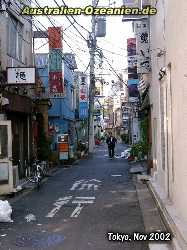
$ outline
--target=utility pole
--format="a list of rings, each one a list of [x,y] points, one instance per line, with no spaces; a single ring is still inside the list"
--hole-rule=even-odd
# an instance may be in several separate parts
[[[89,41],[89,45],[90,51],[89,49],[90,55],[90,77],[89,96],[89,111],[88,130],[88,137],[89,153],[93,153],[95,141],[94,143],[94,105],[95,87],[95,60],[96,42],[96,32],[95,34],[96,19],[95,15],[92,15],[92,31],[90,35]],[[95,7],[96,5],[96,0],[92,0],[92,6]]]

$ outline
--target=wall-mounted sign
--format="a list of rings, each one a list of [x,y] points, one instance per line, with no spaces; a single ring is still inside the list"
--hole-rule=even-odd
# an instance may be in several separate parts
[[[52,72],[59,72],[64,71],[63,65],[64,66],[63,60],[63,56],[62,49],[50,49],[49,52],[49,71]]]
[[[136,56],[136,38],[131,38],[127,39],[127,48],[128,56]]]
[[[137,73],[146,73],[150,72],[151,68],[150,63],[150,50],[149,27],[148,22],[147,20],[143,20],[141,21],[137,21],[134,23],[135,27],[135,31],[137,47]]]
[[[128,82],[128,86],[131,85],[138,85],[139,81],[139,79],[129,79]]]
[[[79,119],[84,120],[82,119],[87,119],[88,117],[88,90],[87,77],[86,75],[82,73],[80,76],[79,81]]]
[[[88,98],[88,91],[87,84],[81,84],[79,88],[79,98],[80,102],[87,102]]]
[[[64,97],[65,93],[64,88],[64,64],[63,59],[64,59],[62,51],[62,28],[60,27],[49,27],[48,29],[49,49],[49,89],[49,94],[51,98],[59,98]]]
[[[63,73],[61,72],[49,72],[49,79],[50,93],[50,97],[63,97],[65,93],[64,92],[64,88]]]
[[[49,27],[48,30],[49,47],[51,49],[56,48],[54,49],[58,48],[62,48],[62,27]]]
[[[36,80],[36,75],[35,68],[33,67],[8,67],[7,70],[7,80],[8,84],[25,85],[31,84],[35,84]]]
[[[69,156],[69,135],[67,134],[59,134],[57,137],[58,148],[59,154],[59,160],[68,160]]]
[[[68,143],[69,138],[67,137],[69,137],[68,134],[59,134],[57,137],[57,143]]]

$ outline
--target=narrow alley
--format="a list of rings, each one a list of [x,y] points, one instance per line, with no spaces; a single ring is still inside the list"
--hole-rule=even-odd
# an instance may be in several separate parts
[[[7,249],[16,250],[25,249],[82,250],[126,249],[143,250],[148,249],[147,242],[129,241],[124,242],[109,240],[108,232],[131,234],[135,232],[144,232],[144,225],[135,187],[131,176],[129,173],[129,167],[127,161],[123,159],[117,158],[110,160],[107,155],[107,150],[105,146],[101,146],[96,149],[94,157],[88,160],[82,160],[79,164],[69,168],[61,168],[51,177],[44,183],[39,191],[35,190],[25,195],[18,197],[12,202],[13,212],[12,216],[14,223],[1,224],[0,235],[0,249]],[[121,151],[120,143],[117,147],[116,155],[120,155]]]

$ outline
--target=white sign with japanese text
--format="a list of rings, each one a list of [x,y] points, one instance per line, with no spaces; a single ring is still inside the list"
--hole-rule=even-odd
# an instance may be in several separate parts
[[[26,84],[35,84],[36,78],[35,73],[35,68],[33,67],[11,67],[7,68],[7,80],[8,84]]]
[[[80,87],[79,88],[79,101],[82,102],[87,102],[88,100],[88,88],[86,83],[81,83]]]
[[[147,20],[141,20],[143,21],[138,21],[134,22],[135,28],[136,43],[137,57],[137,73],[146,73],[150,72],[151,68],[150,63],[150,48],[149,29],[149,25]]]

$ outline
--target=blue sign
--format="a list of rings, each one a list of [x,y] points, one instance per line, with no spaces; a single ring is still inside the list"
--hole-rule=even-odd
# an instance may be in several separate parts
[[[52,72],[62,72],[63,70],[63,56],[62,49],[50,49],[49,52],[49,71]]]
[[[86,102],[80,102],[79,111],[79,119],[87,119],[88,117],[88,103]]]
[[[128,82],[128,86],[133,85],[138,85],[139,81],[139,79],[129,79]]]

